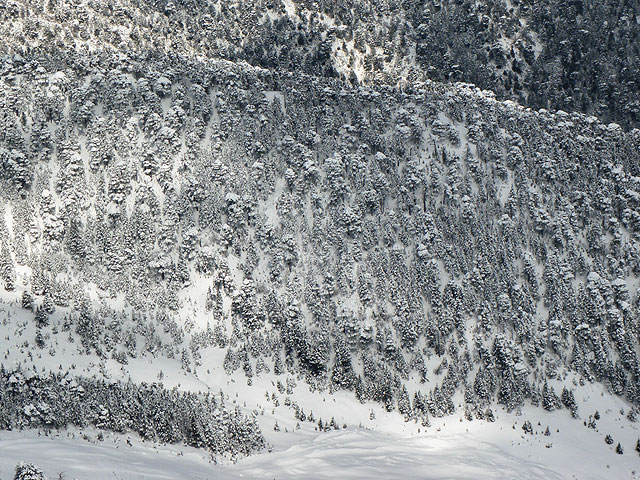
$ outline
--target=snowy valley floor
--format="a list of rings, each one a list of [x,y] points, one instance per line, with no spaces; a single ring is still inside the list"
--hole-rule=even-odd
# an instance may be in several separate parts
[[[626,446],[624,455],[616,454],[613,447],[605,444],[602,433],[588,429],[580,422],[569,419],[566,412],[550,413],[532,410],[521,416],[499,412],[496,423],[461,420],[457,416],[435,420],[430,428],[417,434],[417,426],[409,422],[391,432],[391,423],[375,431],[356,427],[319,434],[305,429],[295,432],[267,432],[274,451],[243,459],[236,463],[213,464],[202,451],[178,446],[153,446],[133,438],[127,444],[127,437],[107,434],[102,441],[96,441],[96,430],[67,432],[48,437],[33,431],[0,432],[0,479],[11,478],[15,464],[21,460],[35,462],[51,478],[88,480],[125,479],[306,479],[457,479],[640,479],[640,456],[631,447],[631,440],[638,436],[638,426],[629,424],[615,433]],[[520,427],[527,417],[538,433],[525,434]],[[542,434],[548,424],[552,432],[549,437]],[[609,412],[610,422],[617,423],[614,413]],[[601,422],[607,424],[606,413]]]

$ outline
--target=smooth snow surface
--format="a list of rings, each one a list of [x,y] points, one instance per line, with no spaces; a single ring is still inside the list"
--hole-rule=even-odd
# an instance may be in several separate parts
[[[424,436],[406,438],[369,431],[359,430],[334,432],[319,436],[312,441],[299,444],[281,452],[272,453],[269,458],[251,457],[241,461],[235,468],[243,478],[270,478],[285,479],[304,478],[308,480],[335,479],[381,479],[402,478],[406,480],[419,479],[457,479],[461,480],[507,478],[532,479],[544,478],[550,480],[563,478],[542,465],[511,456],[495,444],[458,435],[444,435],[440,438]]]
[[[97,430],[63,432],[56,436],[39,435],[36,431],[0,432],[0,479],[12,478],[14,466],[20,461],[33,462],[41,468],[49,478],[57,478],[61,472],[67,480],[157,479],[162,480],[240,479],[313,480],[336,479],[425,479],[477,480],[482,479],[530,479],[549,480],[564,479],[597,480],[640,480],[640,458],[627,442],[637,435],[637,429],[619,437],[627,446],[624,455],[617,455],[612,446],[605,445],[600,434],[567,417],[566,412],[540,413],[538,418],[531,410],[527,416],[501,413],[495,423],[461,420],[456,416],[436,420],[430,428],[414,434],[357,428],[320,433],[312,432],[278,432],[273,438],[274,451],[242,459],[236,463],[215,464],[204,451],[182,446],[161,446],[142,442],[134,437],[106,434],[103,441],[96,441]],[[525,434],[520,427],[526,417],[534,424],[535,434]],[[541,434],[546,425],[546,421],[553,425],[551,436]]]
[[[17,459],[24,459],[40,466],[48,476],[55,478],[63,471],[66,478],[91,479],[234,479],[239,478],[274,479],[388,479],[401,477],[405,479],[478,479],[509,478],[530,479],[543,478],[551,480],[563,478],[542,465],[532,462],[525,462],[484,441],[470,441],[476,447],[464,450],[456,447],[459,442],[467,444],[470,439],[447,435],[437,439],[425,436],[408,438],[396,437],[365,430],[347,430],[323,434],[282,451],[247,458],[234,465],[211,465],[193,449],[183,449],[183,455],[178,456],[179,448],[171,447],[154,449],[136,442],[131,448],[122,440],[117,447],[112,440],[96,444],[77,438],[36,436],[34,432],[3,432],[0,441],[2,464],[0,468],[1,478],[10,478]]]
[[[178,456],[180,450],[176,448],[153,447],[135,441],[130,448],[126,443],[125,438],[106,437],[104,442],[92,442],[86,441],[79,437],[70,438],[63,434],[58,437],[38,436],[37,432],[30,431],[18,432],[1,431],[0,436],[0,479],[13,478],[15,466],[20,460],[33,463],[43,470],[48,479],[104,480],[109,479],[136,480],[140,479],[175,480],[189,479],[193,480],[226,478],[213,470],[196,450],[190,448],[188,454]]]

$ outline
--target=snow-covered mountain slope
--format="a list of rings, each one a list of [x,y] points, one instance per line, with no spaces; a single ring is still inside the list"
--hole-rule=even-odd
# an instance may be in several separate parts
[[[90,51],[73,48],[3,57],[0,71],[0,264],[3,367],[0,371],[0,428],[94,428],[139,436],[147,441],[194,446],[230,460],[280,446],[278,429],[293,444],[322,430],[346,430],[334,440],[345,445],[369,442],[359,428],[372,428],[374,444],[388,422],[399,444],[414,452],[424,447],[408,439],[453,414],[483,421],[504,415],[564,415],[570,431],[594,434],[621,409],[619,424],[606,427],[624,450],[624,469],[632,452],[639,404],[640,132],[576,113],[531,111],[470,85],[410,81],[404,89],[382,85],[359,87],[339,79],[252,66],[248,63],[93,47]],[[600,437],[591,451],[594,465],[606,465],[610,448]],[[263,461],[287,463],[294,449]],[[593,408],[593,392],[602,393],[602,404]],[[333,447],[322,438],[328,464]],[[534,474],[538,460],[523,470]],[[504,471],[515,468],[505,456]]]
[[[107,49],[117,52],[159,52],[202,59],[224,58],[278,71],[300,72],[327,77],[339,77],[354,83],[402,85],[425,80],[470,82],[497,93],[500,98],[516,100],[531,107],[560,109],[593,114],[628,127],[638,126],[640,119],[638,38],[640,34],[640,6],[635,2],[595,2],[551,0],[524,1],[498,0],[417,0],[406,2],[371,0],[224,0],[104,0],[46,1],[42,0],[0,1],[0,53],[30,55],[71,49],[87,53]]]
[[[391,478],[400,472],[408,478],[534,478],[543,474],[545,478],[638,478],[635,444],[640,434],[638,425],[627,418],[628,403],[614,397],[600,384],[574,386],[579,419],[573,419],[567,410],[549,412],[528,406],[509,413],[499,406],[491,415],[492,420],[472,420],[461,413],[443,418],[431,418],[429,426],[387,410],[376,402],[360,402],[347,392],[317,392],[288,375],[279,378],[287,387],[280,390],[270,374],[257,374],[249,386],[243,373],[227,375],[221,367],[223,350],[209,348],[202,352],[203,369],[186,373],[181,361],[144,352],[125,364],[86,353],[78,346],[74,330],[65,331],[68,309],[60,308],[49,317],[51,333],[45,336],[43,349],[32,346],[37,331],[30,311],[13,305],[5,304],[0,311],[3,337],[0,341],[0,352],[4,352],[3,367],[11,372],[19,368],[26,379],[50,370],[66,373],[67,378],[99,378],[111,382],[130,380],[137,382],[155,381],[168,389],[219,392],[229,406],[238,406],[245,414],[255,416],[267,440],[268,452],[233,464],[222,456],[212,457],[205,451],[182,444],[158,444],[155,435],[143,440],[133,429],[121,435],[90,425],[80,429],[71,425],[60,432],[23,412],[23,423],[28,417],[36,430],[0,432],[0,478],[9,477],[17,461],[35,462],[51,479],[64,472],[64,478],[90,479],[113,478],[199,478],[203,479],[230,478]],[[618,442],[626,452],[621,456],[613,451]],[[612,446],[604,442],[606,434],[614,438]],[[307,413],[304,422],[298,408]],[[320,424],[328,430],[318,432]],[[533,428],[525,431],[527,421]],[[43,407],[34,400],[37,410]],[[74,409],[71,401],[65,408]],[[563,383],[551,381],[559,388]],[[458,395],[455,402],[465,401]],[[85,396],[79,402],[91,401]]]
[[[608,401],[622,403],[631,430],[638,403],[638,251],[636,199],[639,134],[577,114],[531,112],[463,84],[452,88],[428,82],[411,91],[354,89],[333,80],[285,75],[236,64],[102,55],[100,64],[112,64],[103,74],[92,57],[73,55],[57,59],[5,62],[2,151],[4,213],[0,218],[1,261],[5,300],[27,308],[8,307],[5,369],[19,369],[28,393],[39,398],[42,366],[92,389],[95,381],[159,382],[162,389],[209,392],[231,410],[233,422],[254,417],[264,434],[277,424],[281,430],[317,422],[375,427],[378,415],[395,409],[423,429],[436,418],[458,411],[470,418],[487,418],[497,403],[514,412],[534,405],[552,411],[562,407],[591,424],[578,399],[586,388],[603,388]],[[174,438],[153,420],[141,426],[122,416],[119,399],[103,413],[103,404],[88,408],[88,425],[129,430],[152,439],[182,441],[234,457],[259,447],[259,443],[221,443],[216,435],[189,426]],[[7,426],[56,424],[46,419],[52,402],[14,404],[15,414],[6,420]],[[367,413],[353,418],[349,404],[367,404]],[[138,391],[116,386],[120,399]],[[201,415],[188,413],[192,425],[203,425]],[[39,372],[26,374],[33,359]]]
[[[95,57],[71,57],[78,65],[61,69],[49,63],[6,63],[3,137],[3,214],[0,219],[2,277],[7,291],[30,292],[81,314],[70,320],[86,352],[122,360],[143,350],[182,358],[186,369],[205,368],[200,350],[215,346],[226,350],[223,365],[228,374],[242,367],[249,381],[256,371],[294,371],[318,388],[346,389],[409,413],[440,415],[452,412],[451,395],[460,390],[473,410],[497,400],[513,409],[528,400],[553,409],[562,404],[547,381],[564,378],[566,368],[581,374],[584,381],[605,381],[613,391],[636,403],[638,374],[638,194],[639,134],[577,114],[532,112],[463,84],[451,89],[432,83],[417,85],[414,91],[351,89],[335,81],[285,75],[226,62],[202,63],[105,56],[102,63],[114,62],[110,72],[86,73]],[[122,328],[121,316],[134,316],[136,327]]]

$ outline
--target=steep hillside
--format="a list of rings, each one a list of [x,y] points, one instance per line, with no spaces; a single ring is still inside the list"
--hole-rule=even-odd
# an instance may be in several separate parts
[[[229,373],[242,368],[248,379],[263,371],[298,371],[314,388],[349,389],[362,400],[373,399],[410,416],[442,415],[453,411],[452,394],[463,390],[468,409],[478,412],[495,400],[513,409],[529,401],[549,409],[573,405],[570,392],[554,392],[546,382],[574,370],[586,381],[604,381],[612,391],[638,404],[638,322],[639,131],[624,132],[616,125],[603,125],[591,116],[531,112],[464,85],[416,84],[413,90],[350,88],[337,81],[283,74],[227,62],[199,63],[106,54],[5,62],[3,80],[1,261],[5,290],[23,289],[50,304],[71,307],[83,348],[103,356],[121,355],[117,345],[135,355],[119,325],[94,306],[100,299],[112,309],[133,311],[143,325],[150,319],[172,331],[176,348],[189,341],[182,354],[186,369],[200,364],[199,348],[215,345],[227,351],[224,364]]]
[[[0,34],[4,40],[0,52],[28,54],[55,52],[69,48],[93,51],[107,47],[113,51],[145,53],[149,51],[203,58],[223,58],[278,70],[326,76],[339,76],[353,83],[401,85],[426,80],[470,82],[495,92],[499,98],[516,100],[531,107],[581,111],[631,128],[640,122],[640,5],[635,1],[611,1],[513,0],[424,0],[405,2],[381,0],[334,1],[282,0],[222,1],[168,0],[51,1],[37,0],[20,1],[4,0],[0,3]]]

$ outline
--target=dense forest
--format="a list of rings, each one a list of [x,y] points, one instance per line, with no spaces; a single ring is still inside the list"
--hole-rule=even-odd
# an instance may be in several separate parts
[[[275,70],[339,77],[354,84],[401,86],[428,79],[440,81],[465,81],[495,92],[499,98],[515,100],[532,108],[551,108],[597,115],[606,122],[614,121],[629,129],[640,122],[640,4],[629,0],[592,1],[530,0],[420,0],[416,1],[376,0],[339,1],[277,0],[227,1],[167,0],[122,0],[71,2],[32,0],[21,2],[6,0],[0,3],[0,33],[7,41],[0,49],[8,54],[54,53],[71,47],[86,51],[104,50],[141,53],[150,51],[200,58],[223,58]]]
[[[247,455],[264,447],[264,440],[253,419],[245,417],[236,408],[233,412],[226,411],[224,394],[205,396],[166,390],[157,384],[109,383],[82,378],[77,381],[66,374],[41,374],[31,371],[8,371],[1,367],[0,375],[0,430],[11,430],[16,428],[35,427],[50,429],[59,429],[71,426],[82,427],[90,425],[103,430],[118,432],[136,432],[143,439],[171,443],[182,442],[187,445],[209,449],[213,454]]]
[[[69,328],[79,334],[87,351],[103,355],[134,355],[142,347],[182,357],[186,367],[198,363],[198,348],[214,345],[226,349],[225,368],[231,373],[241,367],[248,377],[265,371],[302,373],[317,388],[352,389],[361,400],[373,399],[411,415],[441,415],[453,411],[453,392],[463,390],[470,409],[480,411],[495,400],[513,408],[527,401],[555,409],[561,398],[545,382],[570,368],[586,381],[601,380],[636,405],[638,401],[638,328],[639,130],[629,132],[581,114],[533,112],[466,85],[451,87],[428,81],[409,89],[349,87],[339,80],[277,72],[224,61],[201,63],[158,57],[74,54],[7,63],[3,95],[2,164],[4,214],[0,216],[2,278],[7,291],[21,287],[50,306],[72,306]],[[108,320],[118,313],[93,309],[90,286],[136,311],[134,324]],[[427,383],[409,393],[404,383],[411,379]],[[165,341],[158,338],[152,323],[170,333]]]

